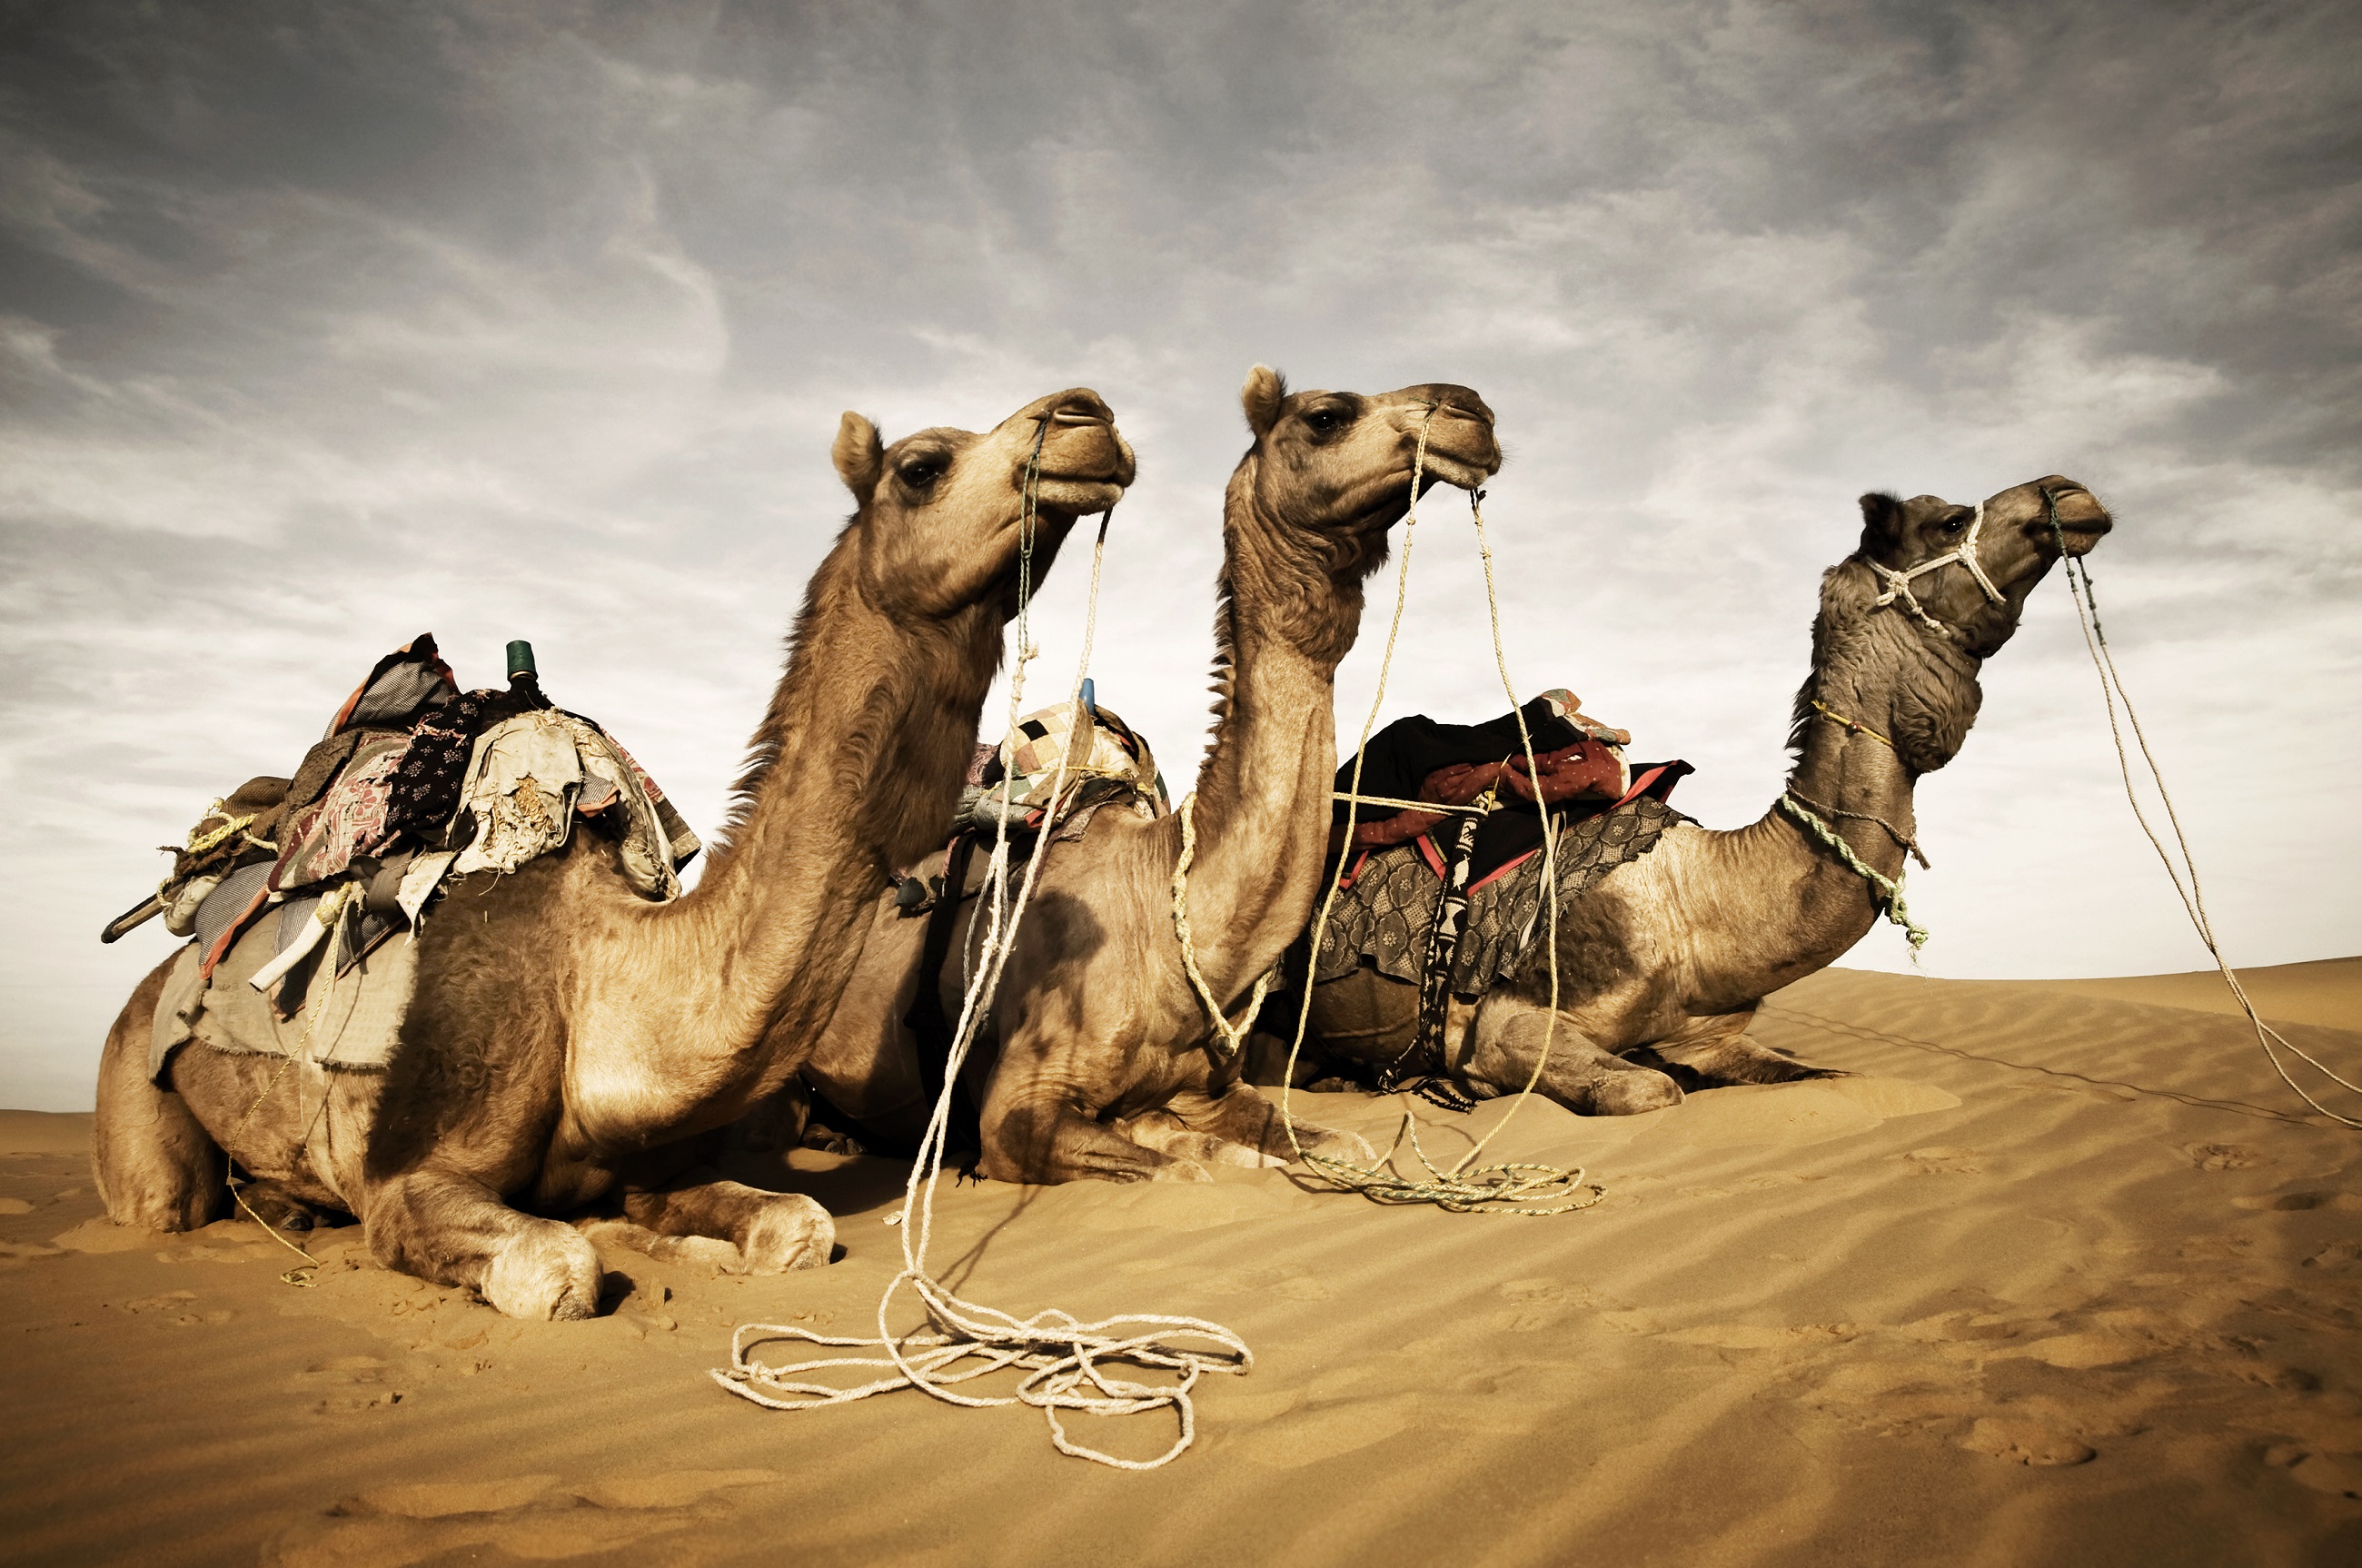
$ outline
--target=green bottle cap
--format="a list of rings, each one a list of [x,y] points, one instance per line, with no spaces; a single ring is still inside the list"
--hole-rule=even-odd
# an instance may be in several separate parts
[[[521,676],[538,678],[532,646],[528,640],[512,640],[506,646],[507,679],[513,681]]]

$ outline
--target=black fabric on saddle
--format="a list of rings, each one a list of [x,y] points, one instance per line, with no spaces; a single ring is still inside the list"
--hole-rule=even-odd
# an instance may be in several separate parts
[[[1363,752],[1360,786],[1361,794],[1414,801],[1429,773],[1457,764],[1495,761],[1524,753],[1516,715],[1507,714],[1474,725],[1444,724],[1425,715],[1410,715],[1389,724],[1371,737]],[[1535,754],[1557,750],[1584,738],[1584,733],[1557,714],[1547,698],[1537,698],[1521,707]],[[1401,808],[1364,805],[1354,814],[1359,822],[1374,822],[1393,817]],[[1334,789],[1341,793],[1353,790],[1353,759],[1348,756],[1337,773]],[[1334,801],[1331,823],[1341,828],[1346,820],[1348,801]]]

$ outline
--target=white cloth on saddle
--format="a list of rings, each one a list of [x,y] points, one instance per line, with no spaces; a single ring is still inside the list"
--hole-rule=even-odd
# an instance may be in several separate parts
[[[519,714],[487,730],[476,740],[461,797],[462,810],[474,812],[477,834],[448,867],[454,876],[486,869],[506,872],[565,845],[578,810],[588,815],[621,809],[625,816],[619,837],[620,858],[628,882],[644,897],[668,901],[680,892],[671,842],[639,774],[594,726],[555,709]]]

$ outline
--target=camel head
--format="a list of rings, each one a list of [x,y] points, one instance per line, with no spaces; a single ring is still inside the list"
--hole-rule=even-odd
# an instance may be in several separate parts
[[[1814,673],[1798,699],[1796,737],[1814,721],[1816,696],[1893,736],[1899,754],[1916,774],[1939,768],[1956,754],[1981,702],[1976,669],[2014,635],[2028,597],[2062,555],[2085,555],[2114,525],[2109,513],[2086,487],[2053,474],[1996,493],[1971,506],[1925,494],[1906,501],[1881,492],[1860,497],[1863,530],[1857,551],[1827,574],[1814,639]]]
[[[1281,374],[1259,364],[1247,376],[1241,398],[1254,441],[1232,477],[1233,501],[1247,500],[1254,513],[1288,532],[1320,540],[1334,571],[1363,575],[1384,558],[1385,532],[1406,513],[1422,425],[1428,436],[1421,493],[1438,480],[1473,491],[1498,469],[1502,460],[1491,410],[1473,390],[1447,383],[1426,383],[1373,395],[1325,391],[1290,392]]]
[[[858,505],[847,532],[857,536],[863,592],[890,614],[940,618],[997,598],[1005,616],[1013,614],[1029,470],[1033,474],[1036,520],[1032,572],[1037,583],[1077,517],[1112,510],[1136,474],[1135,458],[1103,399],[1088,389],[1076,388],[1034,400],[984,434],[936,426],[886,446],[868,418],[844,413],[833,453],[836,469]]]

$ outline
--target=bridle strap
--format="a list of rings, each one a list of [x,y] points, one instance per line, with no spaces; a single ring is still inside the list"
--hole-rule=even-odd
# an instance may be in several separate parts
[[[1950,631],[1926,612],[1910,587],[1914,579],[1957,562],[1968,569],[1991,604],[2002,605],[2005,598],[1983,570],[1978,556],[1981,533],[1985,514],[1984,502],[1978,502],[1966,537],[1951,551],[1903,569],[1889,568],[1864,554],[1860,558],[1885,584],[1885,590],[1873,601],[1873,608],[1891,606],[1899,599],[1922,624],[1937,632]]]

